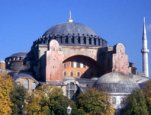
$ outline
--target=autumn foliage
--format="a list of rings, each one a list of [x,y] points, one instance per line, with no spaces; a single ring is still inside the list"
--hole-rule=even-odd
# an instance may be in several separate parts
[[[10,76],[5,74],[0,74],[0,115],[7,115],[11,114],[12,110],[11,109],[12,104],[13,105],[10,98],[10,92],[12,92],[13,88],[13,82]]]

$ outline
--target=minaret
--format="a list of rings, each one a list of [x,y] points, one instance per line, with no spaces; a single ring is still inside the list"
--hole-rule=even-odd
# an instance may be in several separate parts
[[[71,23],[73,22],[72,15],[71,16],[71,11],[69,11],[69,17],[68,22]]]
[[[149,77],[149,69],[148,56],[149,51],[148,46],[147,39],[146,26],[145,22],[145,18],[144,16],[144,21],[143,30],[142,43],[142,51],[141,49],[142,55],[142,64],[143,68],[141,69],[143,69],[143,73],[144,73],[146,77]]]

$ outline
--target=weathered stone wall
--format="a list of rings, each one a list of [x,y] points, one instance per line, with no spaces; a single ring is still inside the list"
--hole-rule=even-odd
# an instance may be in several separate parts
[[[112,66],[112,71],[119,72],[121,72],[127,74],[129,73],[129,65],[128,56],[125,52],[125,46],[123,44],[119,43],[115,46],[115,50],[114,48],[115,52],[112,56],[114,56],[112,58],[113,68]]]

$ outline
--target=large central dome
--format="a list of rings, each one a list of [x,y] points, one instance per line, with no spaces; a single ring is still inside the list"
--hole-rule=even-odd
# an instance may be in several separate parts
[[[49,44],[49,42],[53,39],[57,40],[58,41],[60,45],[75,46],[92,46],[106,47],[107,45],[107,41],[101,38],[90,28],[82,24],[73,22],[70,18],[69,21],[66,23],[58,24],[54,26],[53,26],[44,33],[39,39],[34,42],[34,45],[41,44]]]
[[[68,22],[66,23],[59,24],[54,26],[49,29],[47,29],[49,30],[45,32],[43,36],[54,35],[52,34],[59,35],[69,35],[67,34],[74,35],[72,34],[79,35],[77,34],[81,35],[85,34],[86,35],[91,35],[96,36],[96,33],[90,28],[82,24],[78,23],[71,22],[73,23]]]

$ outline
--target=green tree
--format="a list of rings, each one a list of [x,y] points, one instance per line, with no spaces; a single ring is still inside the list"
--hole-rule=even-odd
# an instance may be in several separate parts
[[[148,108],[149,113],[151,114],[151,80],[149,80],[145,85],[143,88],[143,89],[145,96]]]
[[[23,110],[25,105],[24,101],[25,101],[26,94],[27,94],[26,90],[23,86],[15,84],[14,85],[13,89],[10,95],[11,100],[13,104],[12,109],[12,114],[15,115],[22,115],[23,114]]]
[[[69,100],[66,96],[64,96],[62,91],[61,88],[49,86],[50,85],[44,85],[40,87],[36,90],[35,91],[30,98],[28,102],[27,109],[28,114],[31,115],[66,115],[67,113],[67,107],[70,105],[72,108],[72,114],[74,115],[78,115],[77,113],[79,113],[79,115],[84,115],[82,112],[82,110],[77,110],[76,106],[73,101]]]
[[[110,106],[109,101],[109,96],[105,93],[101,91],[99,91],[95,89],[90,89],[88,90],[84,93],[80,94],[78,98],[77,99],[77,104],[79,108],[83,109],[86,113],[94,115],[96,114],[99,115],[113,115],[114,113],[114,109]]]
[[[149,111],[148,113],[145,97],[143,91],[139,89],[140,90],[136,90],[131,93],[127,98],[128,99],[126,99],[124,104],[126,105],[124,109],[122,111],[122,115],[149,115]]]
[[[5,74],[0,74],[0,115],[7,115],[11,114],[12,110],[11,109],[12,104],[13,105],[10,99],[10,92],[12,92],[13,88],[13,81],[9,75]]]

